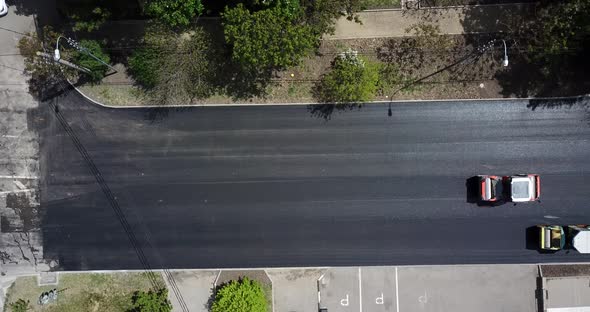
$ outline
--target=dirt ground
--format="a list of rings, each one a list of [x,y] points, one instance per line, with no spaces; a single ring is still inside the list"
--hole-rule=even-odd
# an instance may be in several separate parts
[[[394,85],[389,89],[380,91],[374,100],[441,99],[464,98],[492,98],[503,97],[500,85],[495,77],[504,70],[502,66],[503,50],[501,46],[495,45],[486,49],[483,53],[476,53],[476,48],[486,44],[490,39],[464,35],[437,36],[427,40],[416,40],[412,37],[396,38],[380,38],[337,40],[324,40],[316,53],[304,59],[300,65],[276,74],[267,90],[265,97],[255,97],[248,100],[236,100],[224,95],[216,95],[206,99],[196,101],[191,104],[234,103],[292,103],[296,102],[311,103],[315,101],[312,95],[312,88],[329,69],[332,61],[340,53],[349,49],[357,51],[360,55],[368,60],[384,65],[388,63],[393,64],[399,68],[399,72],[403,77],[403,83]],[[146,93],[134,85],[132,80],[122,68],[116,75],[109,76],[99,85],[85,85],[80,88],[85,94],[105,104],[117,106],[126,105],[148,105]],[[400,90],[407,82],[419,79],[428,77],[406,89]]]
[[[590,264],[573,264],[571,265],[542,265],[541,267],[542,273],[544,277],[558,277],[581,276],[590,276]]]

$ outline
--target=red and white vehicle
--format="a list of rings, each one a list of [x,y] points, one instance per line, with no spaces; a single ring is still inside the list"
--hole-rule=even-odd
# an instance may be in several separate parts
[[[478,182],[479,200],[486,202],[494,202],[501,200],[516,202],[526,202],[539,200],[540,194],[540,179],[538,174],[521,174],[517,175],[509,176],[504,176],[500,179],[498,176],[490,175],[478,175]]]
[[[540,195],[540,180],[539,175],[535,174],[519,174],[521,175],[508,176],[504,176],[502,179],[506,189],[509,197],[512,202],[522,202],[535,201],[539,199]]]
[[[494,202],[498,200],[502,195],[501,188],[501,181],[500,177],[492,175],[479,175],[478,178],[479,178],[478,182],[479,200],[487,202]]]

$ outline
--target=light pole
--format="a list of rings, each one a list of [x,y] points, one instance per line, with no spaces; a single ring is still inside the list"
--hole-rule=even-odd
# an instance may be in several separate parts
[[[507,52],[507,48],[505,40],[502,40],[504,45],[504,53],[505,51],[504,55],[503,66],[506,67],[507,67],[509,63],[508,58]]]
[[[56,48],[54,51],[54,56],[53,56],[55,61],[59,61],[61,57],[60,55],[59,46],[59,41],[62,37],[63,38],[67,41],[68,44],[77,50],[88,55],[96,60],[102,64],[113,70],[114,72],[118,71],[113,67],[100,59],[91,53],[89,50],[82,46],[72,39],[67,37],[58,36],[56,43]]]

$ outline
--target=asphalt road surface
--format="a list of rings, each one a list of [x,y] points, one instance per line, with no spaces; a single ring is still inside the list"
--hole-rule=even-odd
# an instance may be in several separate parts
[[[140,262],[129,238],[130,234],[152,268],[194,268],[290,266],[508,263],[590,261],[590,256],[571,251],[545,255],[535,250],[537,240],[527,228],[542,223],[590,223],[590,118],[586,102],[527,101],[421,102],[392,104],[390,117],[387,104],[369,104],[358,110],[334,113],[328,121],[311,115],[307,106],[220,107],[173,109],[104,109],[89,103],[73,91],[29,114],[41,137],[41,199],[45,258],[58,260],[60,269],[142,269],[148,264]],[[510,175],[520,173],[539,173],[542,180],[542,202],[489,207],[470,202],[465,179],[478,174]],[[125,232],[117,212],[119,207],[129,231]]]

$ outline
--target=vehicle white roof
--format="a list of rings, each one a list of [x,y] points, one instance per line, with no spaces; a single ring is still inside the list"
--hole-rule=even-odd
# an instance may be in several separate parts
[[[534,182],[532,178],[527,176],[528,177],[512,177],[511,182],[511,193],[512,201],[519,202],[530,201],[534,192]]]
[[[576,250],[581,253],[590,253],[590,230],[582,230],[576,234],[573,240],[573,245]]]

